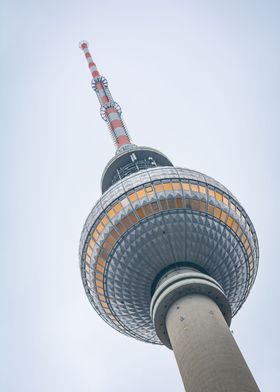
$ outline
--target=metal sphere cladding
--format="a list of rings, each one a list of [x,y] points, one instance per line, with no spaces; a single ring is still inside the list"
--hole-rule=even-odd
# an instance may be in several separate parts
[[[106,167],[102,181],[103,194],[92,210],[86,222],[81,236],[80,249],[81,272],[84,286],[88,297],[94,308],[103,319],[115,329],[125,334],[146,342],[161,344],[154,329],[150,314],[150,304],[154,286],[169,267],[179,265],[191,265],[212,277],[220,284],[230,304],[232,315],[236,314],[246,299],[255,279],[258,263],[258,243],[254,228],[248,216],[236,198],[222,185],[210,177],[192,170],[173,167],[172,163],[161,153],[153,149],[131,146],[129,150],[117,154]]]

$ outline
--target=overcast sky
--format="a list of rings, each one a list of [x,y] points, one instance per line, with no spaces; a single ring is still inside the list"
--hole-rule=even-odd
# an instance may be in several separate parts
[[[99,116],[99,104],[90,86],[90,74],[78,44],[81,39],[88,39],[93,56],[101,73],[107,77],[113,97],[122,107],[125,121],[135,143],[157,148],[169,157],[175,165],[191,168],[210,175],[228,187],[246,209],[256,228],[260,246],[260,267],[256,282],[246,303],[231,323],[234,335],[262,391],[269,392],[279,391],[279,256],[277,250],[279,239],[279,69],[280,1],[237,0],[149,1],[78,1],[64,0],[35,1],[3,0],[1,10],[1,166],[2,177],[1,207],[2,239],[1,286],[1,373],[0,390],[4,392],[78,392],[184,391],[172,352],[166,348],[145,344],[119,334],[100,319],[87,300],[81,281],[78,260],[79,237],[86,217],[101,194],[100,180],[103,169],[115,151],[105,124]]]

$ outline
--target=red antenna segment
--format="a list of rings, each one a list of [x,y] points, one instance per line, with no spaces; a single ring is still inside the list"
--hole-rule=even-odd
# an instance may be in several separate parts
[[[122,112],[120,106],[113,100],[112,96],[108,87],[108,83],[105,77],[101,76],[98,71],[96,65],[93,61],[90,53],[88,48],[88,44],[85,40],[80,43],[80,47],[83,51],[88,62],[88,65],[93,78],[92,83],[92,87],[95,91],[99,100],[101,106],[100,110],[101,116],[107,123],[112,137],[117,150],[126,145],[130,145],[131,141],[126,127],[122,118]]]

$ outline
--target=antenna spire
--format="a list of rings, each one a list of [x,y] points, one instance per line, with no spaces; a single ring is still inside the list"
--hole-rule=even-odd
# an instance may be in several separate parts
[[[108,87],[108,83],[105,77],[101,76],[97,69],[96,65],[93,61],[90,53],[88,48],[88,44],[85,40],[80,43],[80,47],[83,51],[87,61],[91,74],[93,78],[91,83],[92,87],[96,93],[101,106],[100,110],[101,116],[108,126],[115,145],[118,152],[122,147],[126,146],[131,145],[131,141],[125,124],[122,118],[122,112],[120,106],[113,100],[112,96]]]

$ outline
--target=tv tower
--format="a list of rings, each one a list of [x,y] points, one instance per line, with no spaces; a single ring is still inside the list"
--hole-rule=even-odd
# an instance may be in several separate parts
[[[251,220],[239,202],[227,188],[209,176],[193,170],[175,167],[165,155],[155,149],[137,146],[132,143],[122,116],[121,108],[113,99],[106,79],[100,75],[89,51],[87,42],[83,41],[80,46],[84,53],[92,76],[92,84],[100,103],[101,116],[108,126],[116,148],[116,153],[106,166],[101,179],[102,195],[93,208],[85,222],[80,241],[80,263],[82,279],[87,296],[94,309],[113,328],[126,335],[148,343],[162,344],[173,350],[187,392],[254,392],[259,390],[249,369],[229,329],[232,318],[244,303],[256,278],[259,254],[257,236]]]

